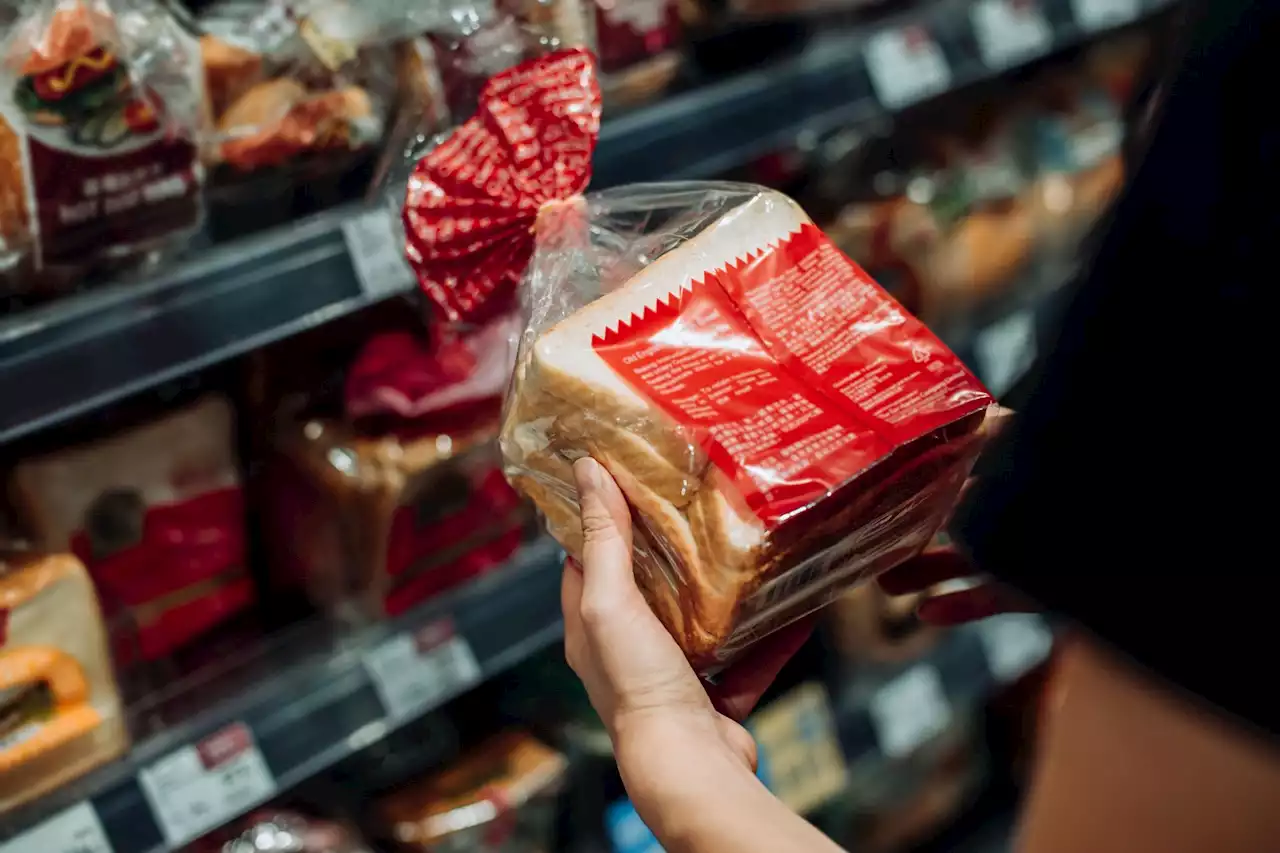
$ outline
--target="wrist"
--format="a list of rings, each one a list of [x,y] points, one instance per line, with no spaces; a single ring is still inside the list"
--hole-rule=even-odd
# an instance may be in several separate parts
[[[669,851],[698,848],[684,843],[713,830],[719,815],[731,816],[734,810],[742,807],[744,798],[766,792],[754,773],[754,748],[748,756],[738,738],[725,736],[732,726],[748,744],[751,740],[745,731],[713,711],[663,712],[639,715],[618,722],[612,732],[617,763],[624,785],[636,811]]]

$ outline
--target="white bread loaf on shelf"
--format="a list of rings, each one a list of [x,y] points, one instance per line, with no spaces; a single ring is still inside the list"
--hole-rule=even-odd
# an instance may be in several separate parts
[[[129,746],[123,713],[110,662],[107,640],[94,588],[83,566],[71,555],[0,554],[0,727],[0,811],[35,798],[121,754]]]

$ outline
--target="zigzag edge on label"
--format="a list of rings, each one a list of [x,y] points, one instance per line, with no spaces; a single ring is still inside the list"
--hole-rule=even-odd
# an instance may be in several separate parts
[[[747,252],[745,256],[737,256],[731,261],[682,284],[678,290],[667,294],[648,306],[638,315],[633,311],[629,318],[606,325],[603,332],[592,334],[592,348],[617,344],[650,327],[675,318],[680,314],[688,298],[698,290],[709,286],[708,281],[713,279],[730,300],[734,300],[733,295],[720,285],[719,277],[731,273],[741,273],[744,268],[758,261],[768,254],[775,253],[809,231],[824,236],[819,228],[813,222],[806,222],[786,235]]]

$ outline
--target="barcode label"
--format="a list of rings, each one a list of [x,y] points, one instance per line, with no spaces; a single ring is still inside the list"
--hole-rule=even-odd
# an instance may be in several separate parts
[[[1141,11],[1140,0],[1072,0],[1072,7],[1075,20],[1083,29],[1092,31],[1122,26],[1136,19]]]
[[[933,37],[923,27],[910,26],[880,31],[871,37],[866,48],[866,60],[869,74],[878,98],[886,108],[896,110],[945,92],[951,86],[951,72],[941,48]]]
[[[356,275],[364,292],[371,298],[380,299],[412,289],[415,277],[404,256],[404,240],[388,209],[373,208],[346,220],[341,225]]]
[[[869,710],[882,752],[887,758],[900,758],[910,754],[932,739],[944,732],[951,723],[952,713],[939,675],[932,666],[918,664],[880,688],[872,697]]]
[[[1001,684],[1014,681],[1047,659],[1053,644],[1052,633],[1042,618],[1031,614],[1002,614],[983,620],[977,626],[992,677]]]
[[[238,816],[273,796],[276,791],[275,781],[248,727],[242,723],[234,723],[193,745],[181,748],[140,771],[139,782],[167,843],[172,847],[178,847]]]
[[[971,9],[971,17],[978,45],[986,66],[999,70],[1028,61],[1049,52],[1052,41],[1052,31],[1039,5],[1031,0],[979,0]]]
[[[465,638],[455,633],[451,622],[445,620],[428,626],[416,632],[404,632],[390,638],[365,655],[364,662],[389,718],[397,722],[417,716],[440,705],[479,682],[481,673],[478,663]]]
[[[5,843],[0,843],[0,853],[114,853],[96,812],[91,804],[83,802],[69,808]]]

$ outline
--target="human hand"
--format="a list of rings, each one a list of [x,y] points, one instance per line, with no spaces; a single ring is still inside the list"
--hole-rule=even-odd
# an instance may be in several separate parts
[[[562,579],[566,659],[584,684],[592,704],[609,732],[623,779],[639,810],[649,798],[670,797],[698,772],[716,766],[753,773],[756,765],[755,742],[740,724],[785,663],[812,633],[813,621],[798,623],[767,638],[711,685],[704,684],[694,672],[681,649],[648,606],[633,576],[631,516],[624,497],[607,471],[589,457],[574,464],[581,508],[584,539],[582,564],[567,560]]]

